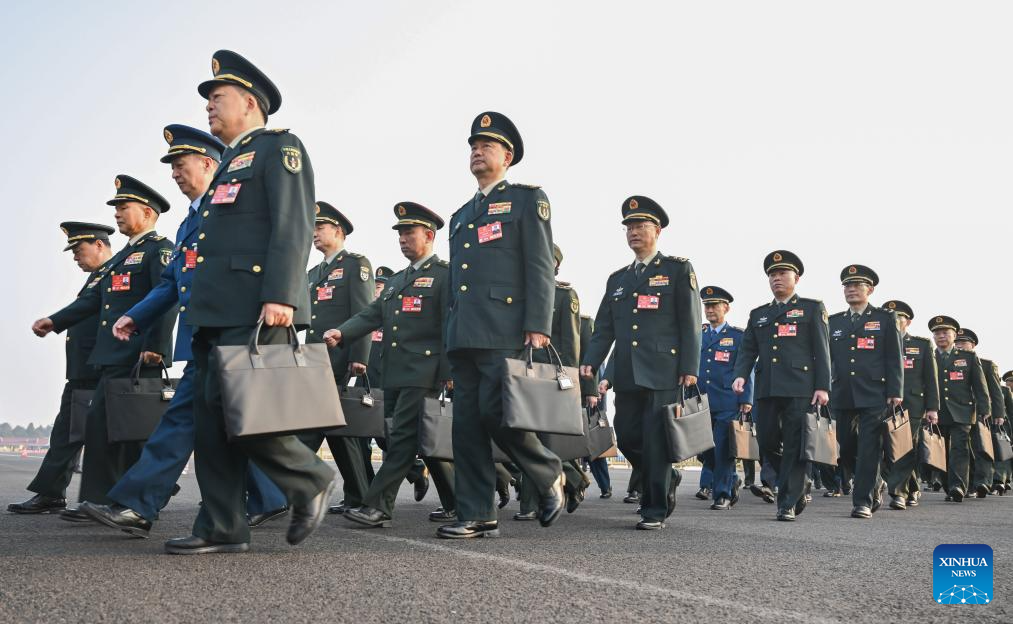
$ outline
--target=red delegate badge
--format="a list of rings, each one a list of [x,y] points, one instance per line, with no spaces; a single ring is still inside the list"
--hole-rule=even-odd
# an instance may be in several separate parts
[[[716,351],[714,354],[714,359],[719,362],[730,362],[730,356],[731,356],[730,352],[724,351]]]
[[[120,274],[118,275],[112,275],[112,283],[111,290],[114,292],[130,291],[130,274]]]
[[[864,350],[873,350],[875,347],[875,337],[870,337],[866,338],[859,337],[857,340],[857,348]]]
[[[372,342],[383,342],[383,330],[379,329],[372,332]]]
[[[964,373],[961,371],[950,371],[949,374],[949,380],[956,381],[964,379]]]
[[[422,311],[422,297],[406,296],[402,300],[402,312],[415,313]]]
[[[904,362],[904,368],[907,369],[913,369],[914,367],[914,359],[905,357]]]
[[[637,309],[648,309],[655,310],[659,309],[660,301],[660,297],[655,295],[638,295],[637,300]]]
[[[334,288],[330,286],[325,286],[321,287],[317,287],[317,297],[318,301],[326,301],[331,300],[333,296],[333,292]]]
[[[502,223],[498,221],[478,228],[478,241],[480,244],[485,243],[502,238],[503,234],[502,229]]]
[[[222,184],[216,187],[214,194],[211,201],[212,204],[230,204],[235,202],[242,183],[237,183],[235,184]]]
[[[797,336],[797,325],[793,324],[783,324],[778,326],[778,330],[777,335],[780,337],[792,337]]]
[[[185,267],[188,269],[196,269],[197,249],[190,249],[185,252]]]

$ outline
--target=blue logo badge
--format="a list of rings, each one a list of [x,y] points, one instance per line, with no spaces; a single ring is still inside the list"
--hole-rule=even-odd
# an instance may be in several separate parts
[[[933,554],[933,599],[940,604],[989,604],[993,597],[993,551],[990,546],[983,544],[943,544],[936,547]]]

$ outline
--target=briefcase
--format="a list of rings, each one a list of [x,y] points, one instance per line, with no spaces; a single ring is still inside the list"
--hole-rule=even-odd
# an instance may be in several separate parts
[[[538,433],[537,435],[543,444],[563,461],[587,457],[590,453],[589,436],[589,422],[586,416],[586,410],[582,410],[584,428],[580,436],[544,433]]]
[[[836,424],[831,418],[828,407],[813,406],[811,411],[807,413],[803,423],[803,442],[801,456],[801,460],[836,466],[839,458],[839,451],[836,433]]]
[[[364,384],[350,387],[347,383],[348,379],[339,387],[339,398],[346,425],[326,432],[325,435],[343,437],[385,438],[384,415],[384,399],[382,390],[371,388],[367,375],[363,374],[357,378]]]
[[[564,367],[554,347],[550,344],[546,346],[550,363],[537,363],[532,361],[533,347],[527,346],[525,359],[505,358],[503,368],[502,399],[503,426],[511,429],[578,436],[584,433],[578,370],[573,367]]]
[[[76,389],[72,391],[71,399],[70,422],[68,437],[68,442],[73,443],[84,442],[86,429],[87,417],[91,404],[92,399],[94,394],[94,390],[88,389]]]
[[[994,461],[999,462],[1004,462],[1013,459],[1013,445],[1010,437],[1006,430],[1002,427],[996,427],[993,433],[993,439]]]
[[[739,418],[731,421],[729,425],[729,438],[731,446],[730,450],[733,457],[746,461],[760,461],[759,448],[755,425],[751,417],[744,412],[740,412]]]
[[[107,439],[109,443],[145,441],[155,429],[174,395],[179,379],[171,379],[164,363],[160,364],[162,375],[158,378],[140,378],[141,362],[140,358],[131,371],[129,377],[108,379],[105,383],[105,393],[107,428]]]
[[[974,443],[978,451],[988,458],[989,461],[994,461],[994,452],[991,428],[987,419],[978,418],[974,427]]]
[[[896,462],[914,449],[913,439],[908,410],[898,407],[893,408],[887,407],[884,435],[884,450],[888,461]]]
[[[601,457],[613,457],[617,456],[616,440],[614,430],[609,424],[604,412],[600,409],[600,405],[588,411],[588,420],[589,424],[588,441],[589,450],[588,455],[592,460]]]
[[[419,454],[424,457],[435,459],[450,461],[454,460],[453,445],[453,403],[442,394],[439,398],[426,397],[419,420]],[[493,461],[497,463],[510,462],[509,458],[499,447],[492,443],[492,449]]]
[[[325,343],[300,345],[294,327],[288,327],[289,343],[258,346],[258,338],[263,325],[261,320],[254,329],[247,345],[215,347],[215,357],[218,362],[226,431],[228,439],[250,436],[277,435],[309,430],[326,430],[342,426],[345,422]]]
[[[708,398],[694,385],[695,395],[687,397],[686,389],[684,385],[680,389],[680,400],[676,403],[662,407],[667,437],[669,461],[681,462],[715,447]]]
[[[920,441],[920,462],[942,472],[947,472],[947,448],[946,441],[937,425],[928,425],[923,430],[923,434]]]

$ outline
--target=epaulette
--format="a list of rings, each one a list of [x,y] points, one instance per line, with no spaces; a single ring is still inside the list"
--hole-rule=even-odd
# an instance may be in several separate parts
[[[161,241],[166,239],[166,236],[162,235],[157,235],[150,238],[149,239],[149,240],[156,241]]]
[[[805,302],[819,304],[823,304],[822,300],[810,298],[801,297],[797,297],[800,302]]]
[[[436,265],[439,266],[446,268],[449,268],[449,262],[445,260],[439,259],[438,258],[435,262]]]
[[[357,258],[362,258],[365,257],[361,254],[353,252],[349,252],[346,254],[350,257]]]
[[[629,267],[628,266],[624,266],[619,269],[615,271],[610,274],[610,278],[618,274],[625,272]]]
[[[729,328],[732,329],[739,331],[744,333],[745,329],[737,326],[728,325]]]
[[[556,281],[556,286],[563,289],[570,289],[572,288],[570,283],[561,281]]]
[[[591,317],[588,315],[582,315],[584,314],[580,315],[580,318],[588,320],[591,320]]]
[[[276,128],[274,129],[269,129],[265,130],[265,133],[275,134],[278,135],[290,132],[288,128]]]
[[[836,317],[843,317],[846,313],[846,311],[841,311],[830,315],[831,318]]]
[[[669,256],[663,256],[663,258],[683,263],[689,262],[689,259],[685,257]]]
[[[510,186],[512,187],[528,189],[536,190],[542,187],[539,185],[534,185],[518,183],[511,183]]]

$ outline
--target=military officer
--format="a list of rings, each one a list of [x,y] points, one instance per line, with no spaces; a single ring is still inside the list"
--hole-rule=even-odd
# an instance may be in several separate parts
[[[795,291],[805,267],[797,255],[787,250],[775,250],[765,257],[763,265],[774,300],[751,311],[735,367],[733,390],[743,394],[748,376],[755,366],[754,397],[758,440],[763,454],[777,475],[777,520],[793,521],[806,507],[807,463],[801,459],[804,416],[812,405],[824,406],[828,403],[831,377],[827,312],[821,301],[799,297]]]
[[[670,465],[664,406],[677,402],[681,390],[696,384],[699,370],[701,305],[694,270],[688,259],[664,255],[658,249],[658,238],[670,219],[661,206],[646,196],[634,195],[622,203],[622,222],[626,227],[626,242],[635,255],[634,261],[611,274],[595,320],[595,328],[587,354],[582,356],[581,374],[588,377],[601,365],[615,342],[614,368],[610,382],[615,391],[615,426],[619,449],[642,472],[641,521],[635,526],[642,530],[663,529],[665,520],[674,511],[676,490],[682,475]]]
[[[265,326],[258,337],[261,344],[288,343],[288,327],[308,328],[311,314],[304,272],[308,259],[314,212],[314,181],[312,167],[299,138],[285,130],[264,130],[268,115],[279,110],[281,94],[267,76],[239,54],[221,49],[212,56],[212,78],[197,87],[206,100],[211,133],[228,145],[219,168],[199,208],[202,218],[187,321],[195,328],[192,346],[197,370],[195,378],[195,463],[203,502],[190,536],[167,541],[165,550],[172,555],[246,551],[249,547],[249,522],[242,507],[247,461],[252,460],[283,491],[292,511],[286,539],[292,545],[302,542],[320,525],[334,486],[333,471],[293,435],[227,439],[215,347],[247,344],[261,320]]]
[[[937,422],[948,444],[947,455],[948,472],[943,478],[948,501],[961,503],[968,492],[971,445],[971,428],[979,418],[988,418],[990,413],[990,398],[984,373],[979,359],[974,352],[960,349],[955,346],[955,340],[960,327],[959,323],[951,317],[940,315],[929,320],[928,327],[933,333],[941,394],[938,419],[926,414],[926,420],[933,425]]]
[[[730,449],[729,430],[730,422],[741,414],[749,414],[752,408],[752,390],[753,378],[751,373],[742,394],[737,394],[731,389],[736,361],[742,342],[744,330],[726,323],[725,318],[734,299],[728,291],[718,286],[706,286],[700,290],[706,321],[702,330],[700,376],[701,391],[707,395],[712,417],[715,446],[711,453],[713,469],[713,489],[714,502],[711,506],[711,510],[728,510],[738,502],[741,482],[736,472],[736,458]]]
[[[128,244],[109,260],[99,282],[71,304],[47,318],[35,322],[33,329],[37,335],[44,336],[51,331],[61,331],[98,313],[100,318],[96,343],[88,362],[102,368],[87,417],[80,500],[103,504],[109,502],[107,492],[140,455],[142,444],[137,442],[108,443],[107,438],[106,403],[104,389],[108,379],[128,377],[134,365],[141,359],[140,375],[145,377],[161,375],[160,363],[172,357],[172,328],[176,315],[174,311],[161,316],[146,333],[136,335],[126,342],[117,341],[112,332],[114,321],[159,283],[161,273],[172,255],[172,243],[154,230],[158,216],[169,209],[169,203],[153,189],[133,177],[122,174],[115,178],[116,195],[106,203],[114,207],[118,230],[129,238]],[[78,521],[91,520],[79,509],[62,511],[64,519]]]
[[[996,462],[996,473],[993,491],[1000,495],[1010,491],[1013,487],[1010,480],[1013,479],[1013,462],[1008,460],[1004,462]],[[1010,419],[1013,418],[1013,371],[1006,371],[1002,377],[1003,384],[1002,391],[1003,395],[1005,412],[1007,417],[1005,427],[1007,434],[1010,430]]]
[[[991,420],[990,429],[994,426],[1004,426],[1006,415],[998,366],[991,360],[979,358],[985,377],[990,399],[990,412]],[[979,445],[976,440],[972,445],[973,483],[977,498],[985,498],[992,489],[994,478],[995,466],[993,460],[982,453]],[[979,342],[977,334],[969,328],[961,327],[957,332],[956,347],[963,350],[975,352]]]
[[[88,502],[82,503],[81,509],[95,520],[134,536],[147,537],[159,511],[178,487],[176,483],[194,450],[193,382],[195,370],[191,348],[192,333],[186,314],[198,249],[198,234],[201,218],[198,208],[216,171],[225,147],[218,139],[203,131],[184,125],[172,124],[162,129],[169,151],[159,160],[171,166],[172,178],[190,203],[188,212],[177,232],[174,251],[158,285],[115,322],[112,332],[116,338],[127,342],[134,333],[146,331],[166,313],[178,308],[179,316],[173,360],[185,363],[184,371],[171,401],[156,429],[145,443],[140,459],[129,469],[108,494],[113,503],[109,505]],[[281,491],[253,466],[249,473],[247,506],[253,527],[285,513],[286,501]]]
[[[371,344],[366,373],[369,379],[371,387],[378,388],[383,388],[382,367],[382,354],[383,328],[373,331],[370,337]],[[377,299],[383,292],[389,279],[395,271],[385,266],[378,266],[374,272],[374,283],[373,300]]]
[[[390,527],[399,485],[412,467],[418,451],[419,418],[426,397],[436,397],[450,378],[450,366],[443,347],[449,295],[449,265],[434,254],[433,245],[436,233],[445,223],[437,214],[417,202],[400,202],[393,208],[397,219],[393,229],[397,230],[401,251],[411,264],[390,278],[382,295],[363,310],[333,329],[328,330],[322,335],[330,348],[366,336],[379,329],[383,331],[384,405],[385,417],[393,420],[387,441],[387,453],[378,473],[366,492],[361,506],[345,511],[345,517],[354,522],[371,527]],[[429,467],[437,482],[447,484],[453,479],[453,470],[449,462],[432,462]],[[452,489],[441,492],[442,509],[446,512],[456,508]]]
[[[868,518],[880,507],[880,465],[883,460],[884,413],[887,406],[899,408],[903,399],[903,378],[902,339],[893,310],[872,306],[868,300],[880,280],[875,271],[865,265],[853,264],[843,268],[840,276],[845,299],[850,309],[832,315],[829,320],[832,385],[831,405],[840,447],[840,460],[845,477],[854,474],[852,518]]]
[[[507,170],[521,161],[525,148],[515,125],[504,115],[490,111],[479,114],[471,124],[470,170],[479,184],[478,193],[451,216],[449,231],[451,295],[447,334],[447,348],[455,390],[453,433],[458,522],[440,527],[437,536],[449,539],[499,535],[495,504],[496,470],[491,456],[493,440],[536,486],[540,495],[539,522],[544,526],[552,525],[564,506],[563,479],[560,460],[540,442],[535,433],[503,428],[501,374],[504,358],[520,357],[525,347],[539,349],[548,345],[551,325],[554,284],[550,201],[539,187],[507,182]]]
[[[14,513],[29,514],[58,512],[66,507],[66,489],[71,480],[76,459],[83,444],[80,440],[70,441],[71,427],[72,397],[75,390],[93,391],[99,378],[99,368],[88,363],[96,338],[99,325],[99,313],[95,312],[67,329],[65,350],[66,358],[66,381],[61,398],[60,409],[53,425],[49,448],[36,475],[27,489],[36,494],[27,501],[10,504],[7,511]],[[59,225],[68,241],[64,251],[73,250],[73,259],[81,269],[89,275],[76,297],[80,298],[98,285],[107,269],[106,264],[112,256],[109,237],[116,230],[106,225],[80,222],[64,222]]]
[[[904,391],[903,406],[908,412],[915,450],[919,448],[923,418],[938,418],[939,400],[938,373],[931,340],[913,335],[907,333],[914,316],[913,308],[903,301],[891,300],[884,303],[884,308],[894,311],[903,340]],[[919,454],[917,450],[895,461],[891,466],[887,480],[888,490],[891,500],[890,507],[896,510],[919,505],[920,488],[916,472]]]
[[[317,201],[313,245],[324,257],[321,263],[308,272],[309,293],[312,304],[311,323],[306,335],[306,343],[321,343],[323,332],[336,327],[368,306],[373,299],[374,284],[371,264],[366,257],[349,251],[344,247],[346,237],[353,232],[353,224],[330,203]],[[342,513],[348,509],[362,506],[363,496],[369,483],[363,457],[362,438],[327,435],[328,444],[343,481],[344,499],[331,509],[331,513]],[[348,342],[342,349],[330,349],[331,363],[336,385],[346,385],[351,375],[362,375],[366,373],[371,343],[370,336]],[[325,437],[323,430],[301,433],[299,438],[315,452],[319,449]]]

